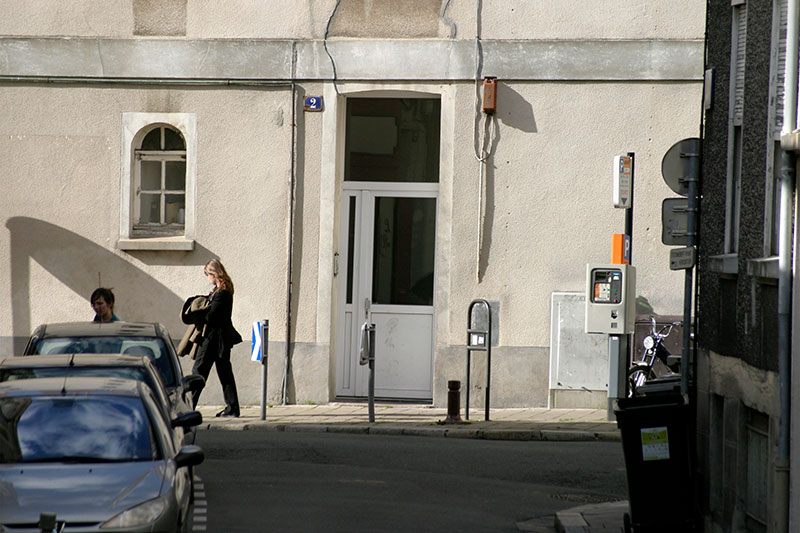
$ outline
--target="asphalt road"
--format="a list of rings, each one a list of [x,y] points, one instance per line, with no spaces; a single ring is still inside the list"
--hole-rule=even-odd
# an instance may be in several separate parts
[[[206,461],[196,469],[205,489],[205,501],[198,504],[206,513],[206,532],[303,531],[371,531],[518,531],[538,518],[549,525],[557,511],[589,503],[627,499],[624,460],[619,442],[524,442],[344,434],[205,430],[198,433],[197,443],[205,449]]]

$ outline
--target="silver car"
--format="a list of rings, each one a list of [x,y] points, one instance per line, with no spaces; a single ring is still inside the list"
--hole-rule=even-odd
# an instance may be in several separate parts
[[[170,396],[171,402],[180,413],[191,409],[190,392],[204,386],[205,381],[202,376],[195,374],[184,376],[172,341],[165,327],[158,323],[147,323],[118,321],[109,323],[89,322],[76,322],[44,324],[37,327],[33,332],[24,351],[24,355],[37,355],[78,353],[147,355],[154,363]]]
[[[116,377],[143,381],[149,385],[165,411],[165,415],[171,420],[192,411],[185,402],[173,402],[150,358],[145,355],[85,354],[60,354],[34,357],[10,357],[0,361],[0,382],[22,379],[28,379],[46,377],[80,376],[87,377]],[[194,431],[186,431],[183,426],[178,426],[173,429],[178,443],[189,444],[194,442]],[[202,416],[198,413],[198,424],[202,422]]]
[[[172,532],[185,530],[190,504],[189,468],[203,462],[204,452],[195,445],[177,447],[171,435],[170,425],[150,388],[144,382],[118,378],[63,377],[16,380],[0,384],[0,531],[40,532],[39,524],[55,515],[56,529],[73,533],[96,532]],[[192,413],[182,416],[192,423]]]

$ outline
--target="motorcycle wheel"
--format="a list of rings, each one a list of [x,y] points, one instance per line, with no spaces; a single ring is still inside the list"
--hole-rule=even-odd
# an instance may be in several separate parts
[[[648,380],[656,378],[654,371],[649,365],[643,364],[636,364],[628,369],[627,380],[628,387],[627,396],[630,397],[634,397],[638,396],[637,392],[638,388]]]

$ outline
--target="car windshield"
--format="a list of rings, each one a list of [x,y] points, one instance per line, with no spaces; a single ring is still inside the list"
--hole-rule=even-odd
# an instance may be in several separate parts
[[[90,396],[68,397],[50,397],[24,398],[13,397],[0,398],[0,435],[6,436],[0,440],[0,463],[61,462],[108,462],[154,460],[158,458],[158,448],[154,441],[147,412],[140,398],[124,396]]]
[[[153,362],[165,386],[169,388],[178,386],[178,377],[170,359],[168,350],[163,340],[157,337],[109,336],[74,336],[72,337],[47,337],[39,339],[33,348],[33,354],[45,355],[50,354],[88,353],[98,354],[100,353],[115,354],[147,355]]]

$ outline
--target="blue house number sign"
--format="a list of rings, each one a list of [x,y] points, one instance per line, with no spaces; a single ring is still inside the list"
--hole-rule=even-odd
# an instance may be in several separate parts
[[[304,105],[304,111],[323,111],[323,100],[322,96],[309,96],[305,98]]]

